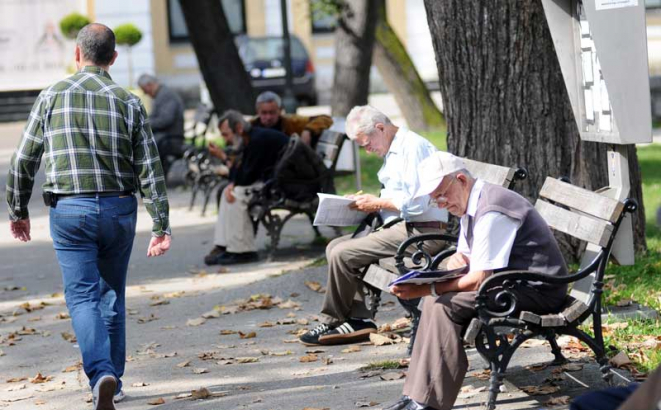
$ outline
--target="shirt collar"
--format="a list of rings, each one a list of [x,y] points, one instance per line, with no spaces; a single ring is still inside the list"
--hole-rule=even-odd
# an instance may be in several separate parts
[[[472,217],[474,217],[477,211],[478,202],[480,197],[481,192],[484,185],[484,180],[476,179],[470,193],[466,213]]]
[[[78,72],[85,73],[90,73],[94,74],[101,75],[109,79],[111,79],[109,73],[100,67],[92,65],[89,65],[84,67]]]
[[[400,127],[394,137],[392,141],[388,152],[386,155],[393,153],[400,153],[403,148],[405,137],[409,130],[404,127]]]

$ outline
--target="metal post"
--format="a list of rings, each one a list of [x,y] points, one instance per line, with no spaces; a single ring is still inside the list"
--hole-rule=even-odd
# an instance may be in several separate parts
[[[284,60],[285,76],[285,86],[283,92],[283,106],[287,113],[296,113],[297,106],[297,102],[292,90],[293,88],[291,52],[291,44],[288,27],[287,8],[287,0],[281,0],[282,30]]]
[[[359,152],[359,147],[356,141],[351,140],[353,151],[354,168],[356,179],[356,190],[358,191],[362,190],[361,166]]]

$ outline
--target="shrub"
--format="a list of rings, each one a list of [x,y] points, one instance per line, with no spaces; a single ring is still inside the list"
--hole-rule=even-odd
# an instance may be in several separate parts
[[[82,28],[88,24],[90,24],[89,18],[81,14],[77,13],[71,13],[63,18],[60,22],[60,28],[64,36],[70,39],[75,39]]]
[[[142,32],[133,24],[128,23],[117,26],[114,30],[116,39],[116,43],[120,45],[126,45],[132,47],[140,41],[142,37]]]

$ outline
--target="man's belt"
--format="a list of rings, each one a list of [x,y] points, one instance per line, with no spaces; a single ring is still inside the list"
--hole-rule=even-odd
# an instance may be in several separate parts
[[[43,192],[44,205],[48,206],[55,206],[59,199],[70,198],[86,198],[105,197],[128,196],[133,195],[133,191],[108,191],[104,192],[96,192],[72,194],[63,194],[48,192]]]
[[[417,229],[422,228],[432,228],[436,229],[443,230],[447,229],[447,223],[438,221],[424,221],[420,222],[406,222],[406,227],[409,229],[413,229],[413,228]]]

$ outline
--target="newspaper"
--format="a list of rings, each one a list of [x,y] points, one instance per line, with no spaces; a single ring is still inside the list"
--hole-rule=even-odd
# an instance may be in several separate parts
[[[314,226],[349,226],[358,225],[367,215],[367,213],[352,209],[348,206],[353,203],[354,199],[348,198],[341,196],[328,194],[318,193],[319,199],[319,203],[314,222]]]

